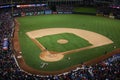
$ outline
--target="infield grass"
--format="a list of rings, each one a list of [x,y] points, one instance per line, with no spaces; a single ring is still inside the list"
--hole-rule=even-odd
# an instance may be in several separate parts
[[[16,19],[20,22],[20,27],[19,36],[20,44],[22,52],[22,55],[25,60],[26,63],[30,66],[36,69],[41,70],[48,71],[52,71],[64,69],[74,65],[79,64],[86,61],[93,59],[105,54],[105,52],[109,52],[113,50],[114,50],[113,46],[116,46],[116,48],[120,48],[120,20],[116,20],[103,17],[96,16],[82,15],[66,14],[68,15],[47,15],[33,16],[21,17]],[[37,46],[37,45],[33,43],[33,42],[26,34],[26,32],[39,29],[48,28],[57,28],[55,27],[64,28],[71,28],[82,29],[92,31],[103,35],[107,37],[113,41],[115,43],[107,45],[98,47],[95,48],[82,51],[72,54],[65,55],[65,57],[61,60],[57,62],[47,62],[48,64],[49,65],[43,68],[40,68],[41,64],[41,62],[44,62],[39,57],[41,51]],[[71,57],[71,60],[69,61],[68,62],[67,57]]]
[[[60,34],[49,35],[38,38],[37,39],[42,45],[50,51],[61,52],[63,52],[71,50],[78,49],[84,47],[92,45],[86,40],[74,34],[70,33],[62,33]],[[64,39],[68,41],[69,42],[65,44],[61,44],[56,41],[60,40],[61,39]]]

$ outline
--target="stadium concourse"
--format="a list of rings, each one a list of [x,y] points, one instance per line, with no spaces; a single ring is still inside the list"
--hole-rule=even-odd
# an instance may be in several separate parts
[[[12,15],[11,17],[11,13],[10,9],[1,9],[0,16],[0,80],[119,80],[120,78],[120,67],[119,69],[120,63],[120,53],[116,53],[116,55],[114,55],[107,59],[96,64],[88,66],[83,64],[82,67],[78,67],[74,70],[72,70],[68,72],[62,73],[58,75],[36,75],[28,73],[20,69],[18,65],[16,63],[14,55],[15,52],[12,45],[12,39],[14,31],[14,19]],[[31,11],[30,12],[37,10],[38,12],[39,10],[42,11],[50,9],[49,7],[41,7],[36,8],[32,7],[34,8],[21,8],[17,10],[17,7],[15,10],[15,14],[18,13],[22,14],[21,13],[21,11],[27,12]],[[68,13],[69,11],[71,12],[73,7],[70,7],[70,9],[66,8],[58,6],[57,7],[57,11],[61,11],[62,10],[66,11],[66,9],[67,9]],[[119,11],[117,9],[113,9],[117,12],[114,12],[116,17],[118,17],[118,19],[120,14]],[[100,7],[98,11],[99,13],[104,12],[103,7],[101,9]],[[8,2],[6,1],[8,0],[3,0],[1,2],[3,5],[4,1]],[[105,14],[107,14],[106,12],[105,10]],[[29,0],[31,1],[33,0]],[[62,9],[63,8],[65,9]]]

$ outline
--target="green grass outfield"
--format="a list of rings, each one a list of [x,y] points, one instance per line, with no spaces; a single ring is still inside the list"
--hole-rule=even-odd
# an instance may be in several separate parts
[[[82,63],[82,62],[90,60],[105,54],[106,51],[109,52],[113,50],[114,50],[113,45],[114,45],[118,48],[120,48],[120,20],[116,20],[102,17],[97,16],[81,15],[68,14],[66,15],[44,15],[36,16],[20,17],[16,19],[20,22],[20,27],[19,36],[22,53],[22,55],[24,58],[26,63],[30,66],[36,69],[41,70],[48,71],[52,71],[64,69],[74,65]],[[114,43],[112,44],[99,47],[91,49],[86,50],[72,54],[65,55],[65,57],[61,60],[57,62],[49,62],[47,67],[43,68],[40,68],[41,64],[41,62],[44,62],[39,57],[41,51],[40,50],[37,46],[37,45],[33,43],[33,42],[25,33],[29,31],[46,28],[57,28],[55,27],[64,28],[74,28],[87,30],[91,31],[96,32],[105,36],[112,40]],[[71,60],[69,61],[68,62],[67,57],[71,57]]]
[[[91,44],[86,40],[82,38],[81,38],[78,36],[72,33],[63,33],[59,34],[49,35],[38,38],[36,39],[46,48],[48,49],[46,50],[58,52],[63,52],[71,50],[78,49],[84,47],[90,46],[93,44]],[[61,44],[57,42],[58,40],[62,39],[63,39],[68,41],[69,42],[65,44]]]

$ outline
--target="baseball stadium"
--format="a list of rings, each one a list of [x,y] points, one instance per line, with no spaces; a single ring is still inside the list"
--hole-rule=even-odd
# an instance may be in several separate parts
[[[120,0],[1,0],[0,3],[0,80],[119,80],[120,78],[120,67],[119,69],[120,63]]]

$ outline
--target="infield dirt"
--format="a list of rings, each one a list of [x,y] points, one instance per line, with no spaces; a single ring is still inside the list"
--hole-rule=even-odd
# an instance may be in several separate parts
[[[46,29],[43,29],[32,31],[26,33],[33,41],[42,51],[42,53],[40,53],[40,57],[42,60],[50,62],[57,61],[61,60],[64,56],[66,54],[68,54],[78,52],[82,50],[84,50],[96,47],[105,45],[113,43],[113,41],[102,35],[97,33],[85,30],[80,29],[66,28],[50,28]],[[57,34],[62,33],[66,33],[64,32],[71,33],[72,33],[87,40],[88,42],[92,44],[92,46],[85,47],[73,50],[71,50],[64,52],[60,52],[60,53],[52,51],[48,51],[42,44],[38,42],[35,38],[39,38],[43,36]]]

